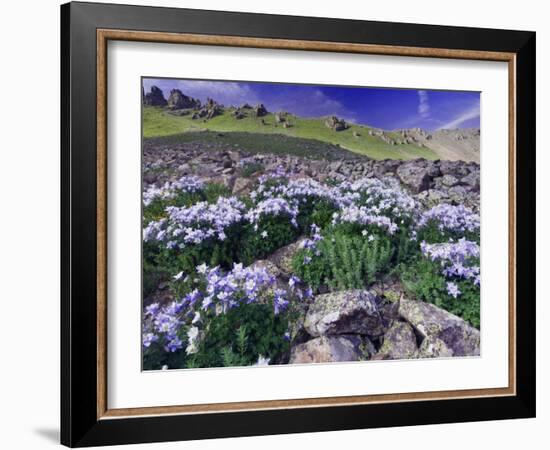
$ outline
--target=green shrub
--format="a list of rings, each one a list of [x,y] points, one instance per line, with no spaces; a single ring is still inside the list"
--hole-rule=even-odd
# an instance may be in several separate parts
[[[447,281],[444,276],[440,273],[441,268],[439,264],[422,257],[419,257],[409,265],[401,265],[399,270],[402,283],[406,290],[418,299],[431,303],[445,310],[462,318],[475,327],[479,329],[480,325],[480,290],[471,281],[463,280],[454,281],[457,285],[461,293],[456,299],[447,293]]]
[[[295,241],[299,234],[299,229],[291,224],[289,216],[283,215],[278,216],[267,216],[261,219],[258,223],[257,230],[253,224],[246,224],[242,234],[242,240],[235,246],[238,250],[237,260],[244,263],[245,265],[249,265],[258,259],[262,259],[271,254],[278,249]]]
[[[212,367],[252,365],[257,362],[260,355],[271,360],[276,359],[289,349],[289,343],[284,337],[288,327],[288,313],[275,315],[271,305],[261,304],[242,304],[225,313],[209,318],[205,328],[205,335],[201,342],[197,353],[189,356],[187,367]]]
[[[393,252],[390,239],[384,236],[375,236],[370,241],[366,236],[350,234],[339,230],[331,230],[322,240],[318,242],[315,249],[303,249],[296,254],[293,259],[293,269],[302,280],[316,290],[324,283],[334,290],[362,288],[371,284],[375,281],[378,274],[388,268]]]
[[[451,240],[457,240],[464,237],[468,240],[476,242],[479,244],[480,240],[480,236],[479,231],[475,232],[471,231],[458,231],[440,230],[436,221],[430,221],[427,225],[418,231],[418,242],[425,241],[428,243],[438,243],[447,242]]]

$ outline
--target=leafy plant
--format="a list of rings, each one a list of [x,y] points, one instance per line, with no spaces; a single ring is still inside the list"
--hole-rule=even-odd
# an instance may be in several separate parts
[[[285,333],[288,327],[287,316],[283,314],[275,315],[271,306],[263,304],[243,304],[223,314],[212,317],[206,327],[205,336],[199,347],[198,352],[190,356],[191,364],[197,367],[222,367],[251,365],[257,362],[260,355],[270,359],[275,359],[288,350],[289,344],[285,337]]]
[[[458,298],[449,294],[447,285],[448,281],[441,273],[441,267],[439,264],[419,256],[412,264],[400,266],[400,272],[402,284],[410,294],[414,295],[418,299],[431,303],[450,312],[462,318],[467,321],[476,328],[480,328],[480,296],[479,287],[475,286],[470,280],[457,280],[454,282],[457,286],[461,294]]]
[[[387,237],[375,236],[371,239],[365,236],[358,236],[336,230],[324,236],[317,244],[316,249],[307,249],[299,251],[293,259],[293,268],[300,278],[314,289],[318,289],[323,284],[327,284],[332,290],[362,288],[373,283],[379,273],[388,267],[393,253],[391,242]]]

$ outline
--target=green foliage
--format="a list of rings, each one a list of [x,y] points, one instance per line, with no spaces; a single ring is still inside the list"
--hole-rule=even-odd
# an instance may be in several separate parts
[[[324,236],[324,239],[317,243],[317,250],[301,250],[294,256],[292,264],[294,270],[298,276],[315,290],[325,283],[333,290],[352,289],[362,288],[371,284],[375,281],[378,274],[388,268],[393,252],[391,242],[388,237],[377,236],[371,241],[364,236],[349,234],[339,230],[334,230]]]
[[[217,142],[227,145],[237,145],[243,149],[259,152],[314,155],[321,158],[326,156],[322,154],[326,151],[334,158],[335,153],[345,153],[345,149],[377,159],[413,159],[419,157],[427,159],[437,159],[436,153],[430,149],[411,144],[392,145],[375,136],[368,135],[369,127],[352,124],[348,129],[338,132],[325,127],[324,118],[304,118],[291,115],[287,115],[293,126],[289,128],[276,125],[273,113],[263,117],[265,126],[259,118],[250,116],[237,121],[228,109],[218,116],[205,122],[192,120],[190,115],[178,117],[170,114],[161,108],[145,106],[143,110],[143,138],[176,136],[182,139],[191,139],[195,142]],[[388,136],[398,141],[400,137],[397,133],[389,132]],[[360,137],[353,136],[354,131],[359,133]]]
[[[167,352],[164,350],[162,342],[155,342],[148,348],[144,349],[143,354],[143,370],[161,370],[165,365],[169,368],[182,368],[188,366],[189,362],[189,358],[185,351],[185,348],[179,350],[174,352]],[[182,327],[178,333],[178,337],[185,343],[187,339],[186,333],[187,334],[188,327]]]
[[[291,224],[289,218],[283,214],[278,216],[269,216],[262,218],[258,224],[258,228],[256,231],[253,225],[247,224],[244,229],[241,240],[237,246],[238,250],[238,260],[248,265],[258,259],[264,258],[272,253],[276,250],[296,240],[299,235],[299,229]],[[262,235],[263,232],[267,233],[267,238]]]
[[[466,231],[462,232],[443,231],[438,228],[438,224],[434,221],[430,221],[427,225],[418,232],[418,242],[426,241],[428,243],[438,243],[447,242],[452,239],[456,241],[457,240],[464,237],[468,240],[476,242],[479,244],[480,240],[480,236],[479,232],[470,232]]]
[[[300,212],[297,218],[298,224],[303,233],[309,233],[312,224],[315,224],[322,228],[323,228],[331,223],[333,213],[336,211],[336,207],[331,203],[324,199],[312,198],[308,198],[304,201],[300,202]]]
[[[247,163],[242,167],[240,171],[240,175],[243,177],[249,177],[255,174],[256,173],[264,171],[264,166],[260,163],[254,162],[250,162],[252,163]]]
[[[236,336],[236,346],[238,350],[234,351],[231,345],[226,346],[221,349],[221,354],[223,366],[227,367],[240,366],[247,365],[246,351],[248,346],[248,341],[246,325],[243,325],[237,329]]]
[[[230,197],[232,193],[230,189],[226,186],[220,183],[207,183],[204,188],[203,195],[204,200],[211,204],[215,203],[221,197]]]
[[[275,315],[271,305],[261,304],[243,304],[225,313],[209,318],[205,328],[205,337],[200,343],[198,352],[190,356],[187,366],[200,367],[242,366],[256,363],[260,355],[273,360],[288,350],[289,344],[284,335],[288,327],[288,316],[284,314]]]
[[[469,281],[465,280],[461,280],[455,281],[461,293],[456,299],[448,294],[446,285],[447,281],[444,276],[440,274],[441,267],[436,263],[422,257],[419,257],[408,265],[401,265],[400,270],[401,280],[403,285],[409,293],[413,295],[418,299],[431,303],[450,312],[462,318],[467,321],[476,328],[480,328],[480,293],[479,288]]]

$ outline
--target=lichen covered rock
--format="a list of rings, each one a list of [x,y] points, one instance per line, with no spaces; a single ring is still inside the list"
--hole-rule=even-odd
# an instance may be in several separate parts
[[[366,338],[354,335],[341,335],[337,336],[322,336],[298,345],[291,349],[290,364],[297,364],[357,361],[368,359],[374,350],[372,343]]]
[[[379,350],[379,354],[384,355],[384,359],[408,359],[415,358],[418,350],[415,334],[412,327],[407,322],[399,322],[395,321],[387,331],[384,336],[382,345]]]
[[[357,334],[373,336],[379,336],[384,333],[384,323],[378,309],[376,296],[371,292],[364,290],[349,290],[329,293],[316,296],[306,315],[304,326],[310,335],[315,336],[342,334]]]
[[[399,313],[401,317],[411,324],[420,335],[425,338],[430,338],[429,344],[432,339],[438,339],[442,341],[448,349],[452,352],[452,356],[480,356],[480,332],[458,317],[429,303],[402,299],[400,303]],[[437,342],[433,345],[439,345]]]

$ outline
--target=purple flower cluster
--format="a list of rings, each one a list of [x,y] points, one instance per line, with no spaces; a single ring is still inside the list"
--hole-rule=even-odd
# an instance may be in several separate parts
[[[274,197],[272,198],[268,198],[259,202],[255,207],[251,209],[246,213],[245,218],[251,223],[257,225],[260,221],[260,220],[266,216],[276,216],[285,215],[289,217],[293,226],[297,227],[298,225],[296,219],[299,212],[298,208],[285,199],[280,197]]]
[[[384,215],[378,215],[373,212],[372,208],[365,206],[360,206],[352,205],[341,209],[341,210],[333,215],[333,225],[346,223],[362,225],[362,226],[373,225],[385,231],[389,234],[393,234],[397,231],[398,227],[390,218]]]
[[[175,198],[178,192],[196,193],[202,191],[204,187],[204,182],[199,178],[195,176],[185,176],[174,182],[167,182],[161,187],[152,186],[143,193],[143,202],[144,206],[150,205],[154,200],[159,199],[166,200]]]
[[[245,205],[235,197],[228,198],[220,197],[214,205],[206,202],[200,202],[190,207],[167,207],[166,211],[169,217],[150,222],[143,232],[143,241],[160,241],[165,243],[167,248],[173,249],[177,248],[182,249],[188,245],[199,244],[208,238],[222,241],[226,239],[226,229],[231,226],[244,220]]]
[[[451,241],[446,243],[427,244],[424,240],[421,244],[421,250],[423,255],[432,261],[441,263],[441,272],[447,279],[452,280],[462,279],[472,281],[476,286],[480,286],[480,269],[478,262],[480,255],[479,244],[462,238],[456,242]],[[451,281],[447,283],[448,293],[456,298],[460,293],[456,284]]]
[[[310,178],[300,178],[289,180],[285,178],[279,178],[277,183],[266,184],[267,179],[259,185],[257,189],[251,193],[251,198],[255,199],[284,198],[293,204],[297,206],[305,202],[309,199],[323,199],[335,205],[339,205],[341,200],[341,195],[338,188],[330,187]]]
[[[321,229],[315,224],[311,224],[311,238],[307,238],[303,240],[300,244],[300,248],[309,251],[304,256],[304,264],[309,264],[312,260],[312,255],[319,256],[321,255],[321,251],[317,249],[317,243],[323,239],[321,233]]]
[[[154,342],[161,341],[166,352],[175,352],[183,347],[183,343],[178,335],[179,330],[183,323],[180,317],[183,307],[183,303],[174,301],[170,304],[161,308],[157,302],[150,305],[145,309],[144,320],[145,323],[142,341],[144,349],[150,347]]]
[[[479,215],[475,213],[470,209],[462,205],[439,204],[422,214],[418,223],[418,228],[420,229],[434,223],[440,231],[458,232],[460,233],[467,232],[475,232],[479,230],[480,226],[480,220]]]
[[[389,178],[384,181],[374,178],[363,178],[352,182],[344,182],[339,188],[341,199],[340,204],[344,205],[353,203],[358,206],[368,207],[373,215],[385,215],[394,218],[409,217],[417,213],[418,205],[414,198],[402,190],[396,180]]]
[[[187,343],[186,352],[190,354],[197,351],[201,333],[198,325],[203,321],[201,316],[212,312],[216,315],[223,314],[229,310],[242,304],[259,303],[267,303],[272,297],[273,301],[274,314],[279,314],[288,308],[292,297],[300,299],[312,297],[312,289],[304,289],[301,280],[295,276],[291,276],[288,283],[288,289],[277,288],[277,279],[262,267],[245,267],[241,264],[235,264],[232,270],[226,273],[222,272],[219,267],[209,268],[205,263],[197,267],[201,289],[195,289],[188,293],[180,300],[163,307],[156,303],[145,308],[143,334],[143,347],[147,348],[156,342],[162,342],[165,352],[173,352],[183,348],[184,344],[179,336],[181,328],[187,325],[191,325],[187,332]]]

